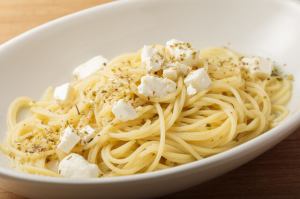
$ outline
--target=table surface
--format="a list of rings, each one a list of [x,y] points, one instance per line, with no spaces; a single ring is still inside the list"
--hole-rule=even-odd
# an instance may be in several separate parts
[[[192,188],[164,197],[164,199],[195,198],[249,198],[300,198],[300,128],[292,135],[271,150],[247,164],[223,176]],[[61,16],[86,8],[110,1],[108,0],[0,0],[0,44],[19,34],[34,27]],[[24,199],[23,197],[15,195],[0,188],[0,199]]]

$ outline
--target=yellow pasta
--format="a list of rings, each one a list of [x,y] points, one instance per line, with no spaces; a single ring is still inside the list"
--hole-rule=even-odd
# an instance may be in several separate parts
[[[79,143],[71,151],[81,155],[87,160],[97,165],[102,172],[101,177],[127,175],[154,171],[168,168],[198,160],[226,151],[255,137],[274,127],[288,115],[288,111],[285,106],[291,97],[292,81],[285,76],[277,74],[262,78],[252,75],[240,65],[242,56],[227,48],[213,48],[200,51],[200,61],[191,69],[205,68],[212,82],[208,88],[194,95],[188,95],[183,74],[175,80],[177,87],[175,92],[161,98],[144,96],[139,93],[137,88],[140,83],[140,78],[148,73],[141,63],[140,51],[135,53],[122,55],[114,59],[103,69],[82,80],[75,79],[69,83],[73,88],[71,100],[66,103],[57,102],[53,96],[53,89],[49,88],[40,100],[35,101],[27,97],[18,98],[10,105],[7,118],[8,132],[6,141],[1,145],[1,150],[13,158],[17,169],[29,173],[50,176],[59,176],[58,171],[50,167],[50,163],[59,162],[66,155],[56,149],[63,131],[68,125],[77,130],[89,124],[97,131],[92,140],[87,143]],[[111,110],[114,103],[120,99],[130,102],[137,112],[137,118],[129,121],[123,122],[115,118]],[[30,113],[23,119],[19,119],[20,110],[27,108]],[[151,75],[161,77],[161,70]]]

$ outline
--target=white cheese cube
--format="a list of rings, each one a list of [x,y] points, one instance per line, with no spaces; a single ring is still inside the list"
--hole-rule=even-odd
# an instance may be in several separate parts
[[[173,81],[165,78],[161,78],[149,75],[148,75],[141,77],[141,83],[138,87],[138,92],[143,95],[147,97],[163,97],[167,95],[176,91],[176,83]]]
[[[191,95],[195,94],[195,89],[197,93],[198,92],[206,89],[211,85],[211,81],[208,74],[207,73],[204,68],[200,68],[196,70],[188,74],[189,75],[185,78],[184,82],[187,87],[187,91],[189,95]]]
[[[172,68],[167,68],[169,69],[164,69],[163,72],[163,77],[166,78],[173,80],[176,80],[177,78],[177,70]]]
[[[181,74],[185,76],[186,75],[191,71],[191,67],[185,64],[178,62],[172,62],[174,63],[169,63],[168,62],[167,67],[170,68],[176,69],[178,74]]]
[[[80,65],[73,71],[73,75],[78,79],[83,79],[91,75],[97,71],[98,70],[102,68],[107,65],[108,60],[102,56],[100,55],[99,55]]]
[[[192,66],[198,63],[199,61],[199,51],[193,49],[190,43],[180,41],[175,39],[172,39],[167,42],[166,43],[166,49],[169,53],[172,61],[175,61],[183,63],[189,66]]]
[[[74,147],[80,140],[80,137],[75,133],[74,133],[72,128],[71,127],[67,127],[64,131],[60,139],[60,143],[57,145],[57,149],[64,152],[65,153],[70,153],[71,151]]]
[[[251,74],[261,76],[270,76],[272,72],[273,68],[273,63],[271,60],[265,59],[261,57],[246,57],[242,59],[242,63],[243,63],[245,68],[248,69]]]
[[[62,85],[55,88],[54,91],[53,95],[54,99],[59,100],[57,101],[65,102],[69,100],[71,94],[72,88],[69,83],[66,83]]]
[[[96,164],[92,164],[87,161],[80,155],[73,153],[71,153],[59,162],[58,171],[61,176],[68,178],[95,178],[99,176],[101,172],[97,165]]]
[[[92,140],[95,134],[95,129],[93,128],[89,125],[85,126],[84,128],[80,129],[80,134],[82,135],[82,139],[83,143],[87,143],[91,140]]]
[[[137,117],[137,113],[135,109],[131,106],[131,104],[126,103],[123,99],[119,100],[115,103],[114,104],[112,108],[112,111],[116,118],[121,121],[127,121],[135,119]]]
[[[187,94],[189,95],[193,95],[197,93],[197,91],[192,85],[188,85],[187,88]]]
[[[149,72],[153,72],[157,71],[161,69],[164,61],[164,57],[162,53],[154,46],[149,45],[145,45],[142,50],[141,53],[141,61],[144,66],[145,66],[147,71]]]

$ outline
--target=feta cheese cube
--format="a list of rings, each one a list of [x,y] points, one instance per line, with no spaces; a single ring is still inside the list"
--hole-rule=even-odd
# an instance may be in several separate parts
[[[176,80],[177,78],[177,70],[172,68],[167,68],[169,69],[164,69],[163,72],[163,77],[166,78],[173,80]]]
[[[191,44],[186,42],[181,41],[174,39],[172,39],[167,42],[166,43],[166,49],[169,53],[171,57],[170,59],[173,61],[175,61],[183,63],[189,66],[192,66],[198,63],[199,61],[199,51],[196,50],[192,48]]]
[[[273,68],[273,63],[271,60],[265,59],[261,57],[246,57],[242,59],[242,63],[243,63],[245,68],[248,69],[251,74],[259,76],[270,76],[272,72]]]
[[[149,45],[145,45],[142,50],[141,55],[141,61],[144,66],[145,66],[147,71],[149,72],[153,72],[157,71],[161,69],[164,61],[164,57],[162,53],[154,46]]]
[[[54,99],[59,100],[57,101],[65,102],[69,100],[71,94],[72,88],[69,83],[66,83],[62,85],[55,88],[54,91],[53,95]]]
[[[73,153],[71,153],[63,159],[60,162],[58,166],[58,171],[61,176],[68,178],[95,178],[99,176],[101,172],[97,165],[96,164],[92,164],[87,161],[80,155]]]
[[[65,153],[70,153],[71,151],[74,147],[80,140],[80,137],[75,133],[74,133],[72,128],[70,127],[68,127],[64,130],[63,134],[60,139],[60,143],[57,145],[57,149],[64,152]]]
[[[193,95],[197,93],[197,91],[192,85],[188,85],[187,88],[187,94],[189,95]]]
[[[191,67],[179,62],[172,62],[174,63],[169,63],[168,62],[167,67],[170,68],[176,69],[178,74],[181,74],[185,76],[186,75],[191,71]]]
[[[79,131],[82,136],[82,139],[83,143],[87,143],[91,140],[92,140],[95,134],[95,129],[93,128],[89,125],[86,126]]]
[[[97,71],[98,70],[102,68],[107,65],[108,60],[102,56],[100,55],[99,55],[80,65],[76,68],[74,69],[73,74],[77,79],[83,79],[91,75]]]
[[[204,68],[200,68],[196,70],[188,74],[189,75],[185,78],[184,82],[187,87],[187,91],[189,95],[191,95],[195,94],[195,93],[206,89],[211,85],[211,81],[208,74],[207,73]]]
[[[143,95],[149,97],[163,97],[167,95],[176,91],[176,83],[173,81],[165,78],[161,78],[149,75],[148,75],[141,77],[141,83],[138,87],[138,92]]]
[[[135,119],[137,117],[137,113],[135,109],[131,106],[131,104],[126,103],[123,99],[119,100],[115,103],[114,104],[112,108],[112,111],[116,118],[121,121],[127,121]]]

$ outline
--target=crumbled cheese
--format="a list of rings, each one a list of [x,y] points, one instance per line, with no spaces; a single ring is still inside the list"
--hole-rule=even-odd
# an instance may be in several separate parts
[[[73,72],[73,75],[78,79],[83,79],[91,75],[97,71],[98,70],[102,68],[107,65],[108,60],[102,56],[99,55],[82,64],[76,68],[75,69]]]
[[[59,101],[64,102],[68,101],[70,97],[72,88],[70,84],[68,83],[66,83],[62,85],[55,88],[53,96],[54,98],[55,99]]]
[[[137,117],[137,113],[135,109],[131,106],[132,105],[127,103],[122,99],[120,100],[119,100],[113,105],[112,110],[113,113],[118,120],[123,121],[127,121],[135,119]]]
[[[64,131],[63,134],[60,139],[60,143],[58,144],[57,149],[64,152],[65,153],[70,153],[71,151],[74,147],[80,140],[80,137],[75,133],[74,133],[72,128],[71,127],[67,127]]]
[[[193,95],[197,93],[197,91],[192,85],[188,85],[187,88],[187,94],[189,95]]]
[[[145,45],[142,50],[141,55],[141,61],[144,66],[145,66],[147,71],[149,72],[153,72],[157,71],[161,69],[164,61],[164,57],[160,51],[154,46],[149,45]]]
[[[69,178],[95,178],[99,176],[101,172],[97,165],[96,164],[92,164],[87,161],[80,155],[73,153],[71,153],[59,162],[58,171],[61,176]]]
[[[87,143],[92,140],[95,134],[95,129],[93,128],[89,125],[86,126],[79,131],[82,136],[82,139],[83,143]]]
[[[199,51],[193,49],[190,43],[184,42],[174,39],[167,41],[166,44],[166,49],[169,53],[171,57],[171,61],[175,62],[175,61],[183,63],[189,66],[192,66],[198,63],[199,59]]]
[[[138,92],[143,95],[149,97],[163,97],[167,95],[176,91],[176,83],[173,81],[165,78],[161,78],[149,75],[148,75],[141,77],[141,83],[138,87]]]
[[[192,95],[196,93],[197,92],[207,89],[211,84],[211,81],[208,74],[207,73],[204,68],[200,68],[196,70],[188,74],[189,75],[185,78],[184,82],[187,87],[187,89],[188,95]]]
[[[165,66],[167,66],[167,68],[171,68],[176,69],[178,74],[181,74],[185,76],[186,75],[191,71],[191,67],[179,62],[174,62],[172,63],[173,62],[169,63]]]
[[[243,63],[245,68],[248,69],[251,74],[261,76],[270,76],[272,72],[273,68],[273,63],[271,60],[265,59],[261,57],[246,57],[242,59],[242,63]]]
[[[177,70],[172,68],[167,68],[169,69],[164,69],[163,72],[163,77],[166,78],[173,80],[176,80],[177,78]]]

